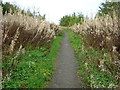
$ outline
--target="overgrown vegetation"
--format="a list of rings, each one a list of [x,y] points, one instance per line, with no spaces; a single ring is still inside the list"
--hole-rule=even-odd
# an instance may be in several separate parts
[[[108,15],[107,15],[103,17],[97,17],[93,19],[89,18],[90,19],[85,19],[83,23],[84,24],[80,24],[72,27],[70,28],[76,33],[81,34],[87,36],[87,38],[86,38],[89,43],[90,46],[94,47],[98,47],[102,50],[103,48],[107,48],[111,53],[113,51],[114,53],[116,49],[117,52],[120,52],[119,49],[120,48],[119,45],[120,45],[119,38],[120,40],[119,35],[120,35],[119,32],[120,28],[118,20],[120,19],[116,16],[116,15],[115,13],[113,18]]]
[[[22,48],[26,47],[27,45],[38,46],[40,47],[46,43],[51,42],[56,36],[59,29],[59,27],[57,25],[50,23],[46,21],[41,20],[37,17],[31,17],[27,15],[23,15],[19,12],[17,13],[12,15],[10,14],[4,15],[4,16],[1,22],[2,23],[3,37],[3,41],[2,39],[3,45],[2,43],[3,49],[3,55],[7,55],[12,53],[13,52]]]
[[[51,76],[54,74],[54,70],[53,68],[55,60],[57,55],[58,49],[59,49],[61,40],[63,36],[57,36],[51,44],[49,50],[46,46],[46,45],[39,48],[40,47],[31,47],[33,46],[26,47],[26,49],[19,52],[16,59],[15,59],[13,67],[11,64],[13,58],[14,59],[16,55],[16,53],[7,57],[3,57],[3,88],[42,88],[46,87],[47,82],[51,80]]]
[[[120,87],[118,86],[119,82],[119,77],[120,77],[119,73],[120,69],[119,70],[120,62],[120,35],[119,30],[120,32],[120,26],[119,22],[120,18],[118,15],[117,11],[120,12],[117,10],[113,11],[115,8],[112,7],[114,5],[110,3],[105,3],[107,4],[101,4],[105,6],[102,8],[101,9],[101,15],[99,15],[94,18],[88,18],[83,20],[85,21],[81,24],[75,25],[69,28],[75,33],[76,33],[76,36],[71,37],[74,49],[77,54],[79,59],[84,61],[81,61],[83,65],[80,66],[80,72],[85,79],[91,86],[96,88],[99,87],[108,87],[106,88],[113,87]],[[111,6],[111,10],[107,9],[110,8]],[[118,5],[119,3],[115,4]],[[84,71],[86,72],[81,72]],[[97,74],[98,73],[100,74]]]
[[[60,41],[62,37],[60,32],[59,31],[59,26],[52,23],[50,23],[33,14],[32,15],[34,16],[31,16],[28,12],[24,13],[23,12],[22,10],[14,9],[14,7],[12,11],[10,8],[14,6],[8,3],[4,4],[2,4],[5,14],[4,13],[0,13],[4,15],[1,19],[2,31],[3,32],[2,39],[2,62],[3,86],[5,88],[34,88],[45,87],[46,83],[46,82],[50,80],[52,75],[53,75],[53,65],[60,43]],[[0,10],[2,10],[1,8],[0,6]],[[9,7],[6,6],[11,6]]]
[[[80,13],[76,14],[75,12],[71,15],[66,15],[61,18],[60,23],[61,26],[70,26],[80,23],[81,24],[84,18],[83,14]]]
[[[71,15],[65,15],[60,21],[60,26],[45,21],[45,16],[37,15],[35,13],[31,13],[29,10],[26,12],[15,6],[9,3],[4,3],[6,4],[1,3],[0,5],[3,9],[2,10],[0,6],[0,12],[1,10],[0,16],[2,17],[0,21],[2,29],[0,32],[3,32],[2,39],[2,47],[3,57],[2,61],[3,63],[2,67],[3,73],[3,88],[33,88],[46,87],[46,83],[50,80],[54,72],[53,68],[54,62],[62,37],[59,29],[70,29],[74,32],[68,31],[69,35],[72,46],[73,47],[79,61],[80,61],[79,74],[84,77],[84,81],[89,84],[90,87],[97,88],[112,88],[119,87],[119,83],[120,73],[119,75],[120,67],[120,30],[120,24],[119,9],[120,3],[106,2],[99,7],[101,8],[95,18],[87,18],[85,19],[83,15],[74,13]],[[1,76],[1,71],[0,74]]]
[[[104,50],[102,51],[97,48],[91,47],[90,46],[85,44],[85,43],[89,43],[85,40],[86,37],[82,35],[76,34],[71,31],[68,31],[69,35],[69,39],[71,43],[72,47],[73,47],[76,54],[77,58],[80,62],[79,71],[78,70],[79,75],[83,77],[85,82],[90,86],[88,87],[95,88],[113,88],[118,87],[119,81],[119,77],[117,77],[118,74],[115,74],[115,73],[108,70],[109,68],[110,70],[111,61],[110,52],[108,50]],[[113,66],[113,70],[115,67],[117,66]],[[114,75],[116,75],[116,76],[115,78]]]

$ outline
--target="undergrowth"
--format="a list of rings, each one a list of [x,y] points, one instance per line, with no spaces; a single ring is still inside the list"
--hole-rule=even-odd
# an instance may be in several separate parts
[[[89,87],[96,88],[112,88],[117,87],[117,86],[119,82],[119,80],[118,80],[113,77],[113,73],[109,72],[106,68],[108,66],[109,66],[111,58],[110,60],[110,57],[109,52],[106,50],[102,51],[96,48],[89,47],[84,45],[83,42],[83,38],[85,38],[85,37],[74,33],[71,31],[67,31],[69,34],[69,39],[71,43],[72,47],[73,47],[76,54],[77,59],[79,60],[80,64],[78,72],[79,75],[83,77],[85,83],[87,83]]]
[[[51,76],[52,76],[54,72],[54,67],[53,69],[54,64],[57,54],[58,50],[60,46],[61,38],[62,40],[63,36],[57,36],[51,44],[51,46],[48,50],[46,47],[40,47],[42,48],[36,47],[27,47],[24,53],[20,53],[14,62],[14,66],[9,65],[9,62],[10,64],[12,60],[11,59],[15,56],[13,55],[12,55],[6,58],[6,57],[3,58],[4,60],[9,59],[8,62],[4,63],[3,64],[2,68],[3,68],[9,72],[6,76],[3,72],[3,76],[3,88],[42,88],[46,87],[48,81],[49,82],[51,80]]]

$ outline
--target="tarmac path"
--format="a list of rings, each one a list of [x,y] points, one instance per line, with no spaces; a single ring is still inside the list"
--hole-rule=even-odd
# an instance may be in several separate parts
[[[79,66],[74,54],[74,52],[70,45],[70,43],[68,39],[68,34],[69,33],[65,32],[65,36],[62,41],[60,51],[58,55],[57,61],[56,62],[55,71],[55,75],[54,75],[52,80],[48,86],[50,88],[82,88],[84,87],[84,83],[80,80],[83,78],[78,77],[77,72],[77,70],[78,66]]]

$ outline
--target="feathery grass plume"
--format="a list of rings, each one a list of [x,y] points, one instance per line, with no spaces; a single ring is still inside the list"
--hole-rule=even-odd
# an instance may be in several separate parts
[[[1,55],[5,58],[7,58],[12,55],[14,56],[10,59],[3,60],[3,64],[5,65],[6,64],[9,66],[5,68],[3,68],[3,75],[7,78],[4,78],[5,80],[10,78],[10,74],[9,70],[11,70],[14,66],[15,68],[15,63],[18,62],[19,64],[19,61],[16,61],[16,58],[22,53],[24,53],[25,47],[32,46],[36,46],[40,47],[47,43],[48,47],[50,47],[49,43],[53,41],[53,40],[56,36],[60,28],[59,26],[40,19],[40,18],[36,16],[37,17],[32,17],[26,14],[21,14],[21,11],[19,11],[13,14],[11,14],[9,13],[4,15],[0,21],[1,25],[3,26],[1,30],[0,28],[0,32],[3,32],[3,35],[0,35],[0,39],[3,38],[2,43],[2,47],[3,55]],[[0,74],[1,76],[1,71]],[[1,47],[1,43],[0,45]]]
[[[112,46],[117,46],[115,47],[119,48],[120,42],[117,41],[119,41],[119,37],[120,33],[119,35],[120,28],[118,26],[118,19],[116,15],[115,14],[113,18],[107,15],[103,18],[104,17],[97,17],[94,19],[86,19],[81,26],[80,24],[77,25],[72,27],[73,31],[77,33],[83,34],[88,36],[87,40],[88,38],[90,42],[91,47],[92,46],[101,48],[106,48],[110,51],[112,51]],[[94,40],[94,44],[93,42]]]
[[[119,22],[119,18],[114,12],[113,16],[114,15],[112,18],[111,16],[107,15],[103,17],[98,17],[97,15],[97,17],[93,19],[91,18],[85,19],[83,23],[81,24],[80,24],[70,27],[72,31],[78,34],[80,34],[86,37],[84,39],[84,44],[91,47],[99,48],[101,50],[105,50],[105,49],[109,51],[111,60],[110,59],[110,63],[109,65],[105,64],[106,60],[105,59],[101,59],[99,60],[100,64],[98,66],[102,71],[106,71],[111,72],[113,76],[118,78],[119,76],[120,78],[119,73],[118,75],[120,68],[119,70],[120,62],[120,29]],[[87,41],[88,43],[85,42]]]
[[[24,47],[28,45],[31,45],[40,46],[45,42],[51,41],[54,37],[55,38],[57,31],[58,33],[59,27],[57,25],[49,23],[49,22],[41,20],[37,17],[32,17],[25,15],[21,14],[21,12],[20,11],[15,14],[11,15],[10,13],[5,15],[3,19],[2,24],[4,26],[3,29],[3,52],[7,53],[12,53],[14,51],[19,49],[20,45],[22,45]],[[9,50],[7,50],[8,48],[12,49],[8,52],[7,51]]]

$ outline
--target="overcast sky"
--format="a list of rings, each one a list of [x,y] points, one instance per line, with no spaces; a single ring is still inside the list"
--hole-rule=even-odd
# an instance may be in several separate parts
[[[91,16],[91,13],[93,17],[94,16],[98,10],[101,3],[105,1],[106,0],[3,0],[3,2],[8,2],[13,3],[22,8],[22,9],[26,9],[30,8],[28,9],[32,10],[34,9],[40,12],[41,15],[46,14],[46,20],[58,24],[60,19],[61,18],[65,15],[68,14],[72,14],[74,12],[82,12],[86,17],[86,15]]]

